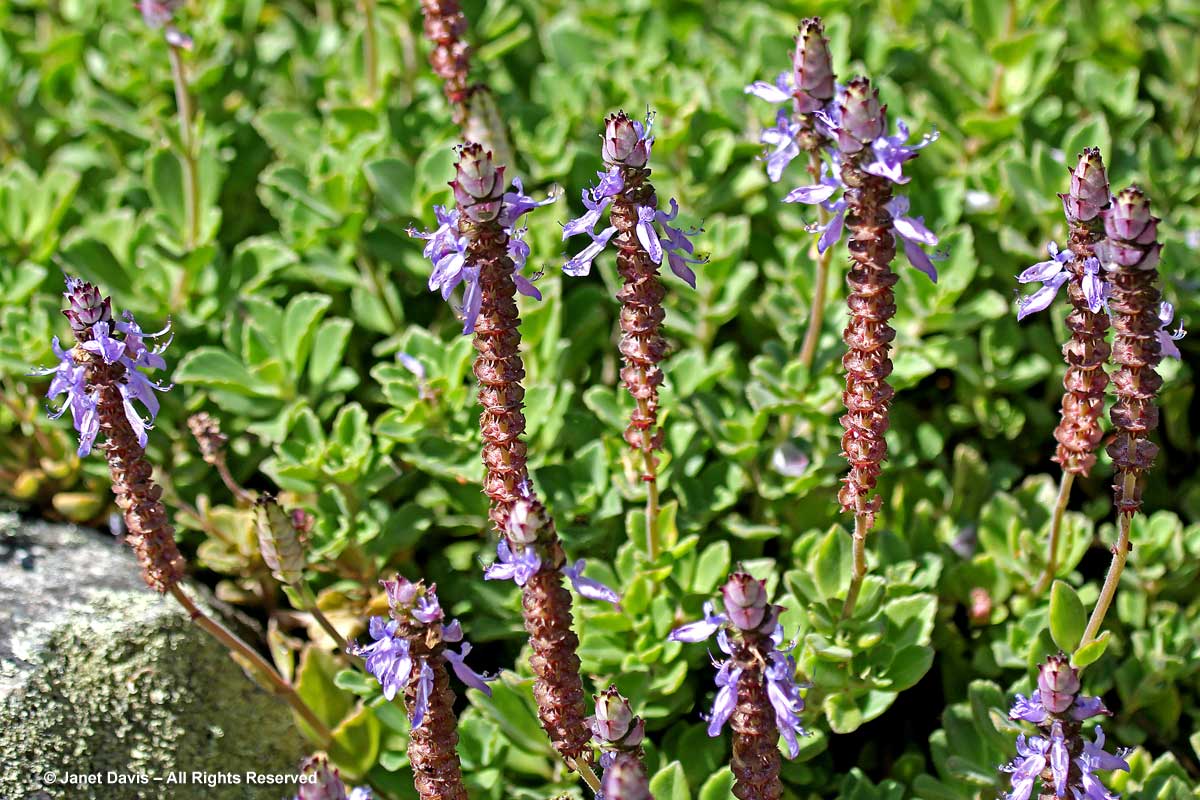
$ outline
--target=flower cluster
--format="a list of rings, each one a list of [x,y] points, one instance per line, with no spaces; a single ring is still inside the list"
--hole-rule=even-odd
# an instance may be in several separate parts
[[[521,496],[510,512],[504,535],[499,538],[497,545],[497,560],[485,569],[484,576],[485,580],[512,580],[518,587],[524,587],[527,581],[543,567],[543,557],[539,553],[538,545],[543,531],[549,523],[544,507],[534,500],[531,485],[525,480],[517,489]],[[579,559],[572,564],[564,564],[559,571],[570,580],[577,593],[588,599],[616,604],[620,602],[620,597],[614,590],[595,580],[583,576],[587,561]]]
[[[758,81],[745,88],[745,92],[776,105],[790,104],[792,108],[780,108],[777,112],[776,125],[763,131],[759,140],[768,147],[765,156],[768,177],[773,182],[779,181],[786,166],[804,150],[815,153],[827,139],[814,113],[824,110],[835,97],[836,87],[828,43],[820,18],[811,18],[801,21],[792,56],[792,70],[780,73],[774,83]]]
[[[1042,283],[1041,287],[1031,294],[1017,300],[1017,317],[1020,321],[1032,314],[1045,310],[1052,304],[1062,287],[1067,284],[1071,276],[1068,266],[1077,259],[1071,249],[1060,249],[1056,242],[1050,241],[1047,248],[1050,258],[1032,265],[1021,272],[1016,279],[1021,283]],[[1103,272],[1100,260],[1095,257],[1088,257],[1082,263],[1083,277],[1081,281],[1081,287],[1091,313],[1108,312],[1112,289],[1111,284],[1102,277]],[[1181,354],[1175,342],[1185,337],[1187,333],[1181,322],[1175,331],[1170,330],[1174,317],[1174,305],[1163,300],[1159,305],[1157,314],[1160,322],[1158,338],[1163,356],[1180,358]]]
[[[141,370],[165,370],[166,364],[161,354],[169,344],[171,339],[148,348],[147,341],[158,339],[169,333],[170,325],[152,335],[143,332],[130,312],[125,311],[122,321],[113,323],[109,299],[94,304],[81,295],[98,292],[96,287],[68,276],[66,296],[71,306],[64,312],[78,334],[90,329],[90,338],[80,341],[77,347],[108,365],[120,365],[118,386],[125,414],[143,449],[147,442],[147,429],[151,427],[159,410],[159,402],[155,392],[167,391],[170,387],[151,381]],[[50,415],[56,419],[70,409],[74,426],[80,437],[78,456],[83,457],[90,453],[100,429],[99,387],[88,385],[86,366],[75,350],[63,350],[58,337],[53,337],[52,348],[59,361],[55,367],[33,370],[34,375],[53,375],[47,395],[50,400],[65,394],[62,405]],[[133,403],[139,403],[150,418],[144,419]]]
[[[1017,758],[1000,768],[1011,773],[1011,791],[1003,796],[1004,800],[1028,800],[1037,781],[1041,780],[1047,793],[1052,786],[1055,797],[1071,797],[1075,800],[1116,800],[1095,775],[1096,770],[1128,770],[1130,765],[1125,761],[1126,749],[1111,755],[1103,749],[1105,738],[1099,725],[1095,726],[1094,742],[1082,737],[1082,722],[1093,717],[1110,714],[1099,698],[1080,695],[1079,675],[1064,654],[1048,658],[1040,668],[1037,682],[1038,687],[1028,699],[1018,693],[1009,718],[1034,723],[1044,734],[1026,737],[1023,733],[1016,740]]]
[[[433,207],[438,225],[434,231],[419,231],[410,225],[407,231],[410,236],[426,240],[423,255],[434,265],[428,284],[430,291],[439,291],[444,300],[449,300],[452,293],[460,284],[465,284],[460,308],[464,321],[463,335],[474,332],[482,301],[479,267],[468,263],[468,249],[471,239],[462,230],[460,208],[469,207],[468,218],[473,222],[498,219],[508,238],[507,253],[513,264],[513,281],[521,294],[540,300],[541,294],[530,280],[521,274],[530,254],[529,245],[523,240],[528,228],[517,224],[525,215],[536,208],[555,202],[559,194],[552,192],[545,200],[537,201],[524,193],[522,181],[518,178],[513,180],[511,191],[499,193],[503,178],[504,166],[493,170],[494,182],[484,186],[476,174],[470,178],[460,173],[452,184],[459,208]],[[499,196],[487,203],[479,203],[477,197]],[[468,192],[480,192],[475,197]]]
[[[798,187],[785,196],[784,202],[819,205],[830,214],[828,223],[810,226],[809,231],[822,234],[818,240],[818,251],[822,253],[842,239],[849,204],[845,192],[847,187],[842,177],[842,156],[835,151],[830,158],[832,167],[823,167],[822,179],[816,184]],[[942,258],[941,254],[930,255],[922,248],[939,244],[939,238],[925,226],[923,217],[909,217],[910,201],[905,195],[895,195],[883,205],[891,216],[891,230],[902,242],[905,255],[911,265],[924,273],[933,281],[937,281],[937,271],[933,262]],[[902,174],[902,163],[916,156],[917,151],[937,139],[936,133],[927,136],[915,147],[902,144],[910,137],[907,125],[901,120],[896,124],[901,134],[891,137],[878,136],[873,145],[875,160],[861,163],[862,171],[897,184],[907,183],[909,179]],[[831,121],[834,117],[825,113],[824,119]]]
[[[783,646],[783,630],[778,620],[783,607],[769,604],[765,584],[745,573],[732,573],[722,590],[724,613],[717,613],[712,602],[705,602],[703,619],[674,629],[667,638],[672,641],[695,643],[707,640],[715,634],[718,648],[730,658],[713,662],[718,670],[715,680],[718,689],[709,721],[708,734],[716,737],[739,706],[739,681],[762,681],[773,712],[775,726],[786,742],[791,758],[799,753],[798,736],[806,735],[801,720],[804,702],[795,679],[796,663],[790,652],[794,645]]]
[[[465,685],[490,695],[491,691],[487,683],[497,676],[477,673],[464,663],[471,650],[471,645],[464,640],[461,626],[457,620],[443,624],[444,614],[439,602],[434,584],[426,587],[420,582],[414,583],[399,576],[393,579],[381,581],[387,596],[391,618],[372,617],[369,623],[369,633],[374,641],[366,646],[351,645],[350,653],[364,658],[366,670],[379,681],[386,699],[393,700],[398,692],[416,678],[415,700],[410,711],[412,728],[420,727],[425,718],[433,688],[434,674],[428,659],[439,655],[449,663],[455,674]],[[434,647],[430,653],[423,656],[414,652],[413,638],[440,644],[461,643],[461,652],[456,652],[444,647]]]
[[[570,276],[585,276],[589,274],[594,260],[607,246],[619,229],[614,225],[610,225],[597,234],[595,228],[601,217],[616,197],[626,190],[625,169],[645,169],[654,141],[651,133],[653,117],[649,115],[644,123],[619,115],[610,119],[606,129],[603,152],[609,170],[597,173],[597,185],[582,192],[582,201],[586,211],[583,215],[566,223],[563,228],[563,240],[585,233],[591,240],[590,244],[564,264],[563,271]],[[694,245],[690,238],[699,233],[699,229],[683,230],[672,225],[678,214],[678,203],[672,197],[669,201],[670,213],[663,211],[651,203],[636,205],[636,237],[653,264],[660,266],[665,256],[671,271],[694,289],[696,285],[696,273],[687,265],[704,263],[707,259],[694,256]]]
[[[324,757],[314,756],[305,760],[301,767],[301,774],[307,779],[301,783],[293,800],[372,800],[371,790],[367,787],[358,787],[348,791],[337,769],[331,768]]]

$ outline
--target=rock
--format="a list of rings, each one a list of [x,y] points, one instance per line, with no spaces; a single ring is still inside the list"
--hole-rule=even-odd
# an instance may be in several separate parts
[[[258,687],[213,639],[193,625],[172,598],[159,596],[144,586],[130,552],[102,534],[65,526],[22,522],[12,515],[0,514],[0,765],[0,798],[53,798],[254,800],[295,796],[295,785],[252,785],[246,773],[294,775],[307,748],[285,703]],[[210,613],[214,605],[210,592],[191,585],[188,592]],[[172,772],[185,775],[169,783]]]

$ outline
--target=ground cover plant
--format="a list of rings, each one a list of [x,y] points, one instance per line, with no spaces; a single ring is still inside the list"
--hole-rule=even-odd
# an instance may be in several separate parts
[[[1200,489],[1192,424],[1194,346],[1183,327],[1198,316],[1200,8],[1195,2],[734,3],[414,2],[15,2],[0,8],[0,472],[5,500],[25,513],[109,528],[132,547],[150,589],[169,596],[294,711],[314,756],[296,768],[320,779],[304,797],[913,798],[1198,798]],[[265,623],[266,642],[246,641],[195,607],[185,575]]]

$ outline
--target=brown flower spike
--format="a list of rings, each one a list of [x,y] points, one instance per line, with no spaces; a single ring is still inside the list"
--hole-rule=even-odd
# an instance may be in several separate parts
[[[1138,187],[1129,187],[1114,197],[1111,206],[1103,215],[1106,238],[1097,249],[1111,287],[1110,303],[1115,331],[1113,359],[1120,367],[1111,377],[1117,396],[1110,413],[1116,434],[1107,449],[1116,470],[1114,485],[1115,501],[1120,514],[1133,515],[1141,505],[1141,477],[1153,464],[1158,448],[1147,436],[1158,426],[1158,409],[1154,400],[1162,382],[1155,369],[1161,359],[1159,307],[1160,293],[1157,287],[1157,267],[1161,246],[1156,239],[1158,219],[1151,215],[1149,201]]]
[[[481,303],[475,322],[475,374],[478,379],[486,491],[491,501],[490,518],[512,553],[524,553],[528,547],[538,554],[538,568],[523,584],[524,618],[532,649],[531,664],[536,677],[534,691],[540,719],[555,748],[568,762],[590,762],[592,757],[585,717],[584,693],[579,673],[578,638],[572,630],[571,595],[563,586],[561,570],[566,559],[552,520],[531,489],[526,463],[525,420],[522,412],[524,367],[520,354],[519,319],[515,299],[514,264],[508,255],[509,237],[502,224],[503,170],[479,144],[463,145],[452,186],[459,211],[459,233],[467,239],[466,269],[477,269]]]
[[[185,564],[179,552],[161,498],[162,488],[153,481],[151,466],[128,417],[122,385],[129,380],[126,363],[121,359],[111,363],[101,354],[85,347],[96,339],[96,329],[99,325],[108,344],[115,342],[108,337],[114,326],[110,298],[102,298],[98,289],[90,284],[70,279],[67,294],[70,306],[64,313],[78,342],[71,355],[84,372],[84,380],[95,401],[100,431],[107,441],[102,446],[108,463],[115,500],[123,513],[126,529],[125,541],[133,548],[148,586],[160,593],[165,593],[184,576]]]
[[[467,29],[467,21],[457,0],[421,0],[421,6],[424,17],[424,29],[426,38],[435,45],[429,58],[433,70],[443,81],[443,88],[446,98],[452,103],[455,123],[462,126],[468,118],[468,107],[471,91],[468,81],[470,62],[470,48],[463,39]]]
[[[896,253],[891,214],[886,207],[892,196],[890,180],[865,172],[862,161],[871,156],[871,143],[883,133],[886,108],[879,105],[878,93],[865,78],[856,78],[847,87],[841,110],[845,136],[841,174],[845,184],[846,224],[850,232],[849,252],[853,263],[847,278],[849,289],[847,300],[850,319],[843,335],[847,350],[842,362],[846,372],[846,388],[842,396],[847,412],[840,420],[845,430],[842,440],[843,453],[851,467],[838,496],[843,510],[858,515],[869,529],[881,503],[879,496],[871,497],[887,453],[885,434],[889,426],[889,410],[894,391],[887,381],[893,367],[889,354],[895,332],[888,323],[896,311],[893,288],[899,277],[889,267]],[[846,142],[860,145],[852,152],[847,152]]]
[[[1109,316],[1103,309],[1093,312],[1084,291],[1085,262],[1096,255],[1096,247],[1104,238],[1103,211],[1109,207],[1109,189],[1104,165],[1098,148],[1085,148],[1071,174],[1070,191],[1061,196],[1069,225],[1069,247],[1074,256],[1064,267],[1069,271],[1068,295],[1073,308],[1066,320],[1072,336],[1062,349],[1068,368],[1065,376],[1060,423],[1054,433],[1058,446],[1053,460],[1061,464],[1064,472],[1086,476],[1096,461],[1096,448],[1103,436],[1101,417],[1103,413],[1108,376],[1103,367],[1112,352],[1105,338],[1109,327]]]

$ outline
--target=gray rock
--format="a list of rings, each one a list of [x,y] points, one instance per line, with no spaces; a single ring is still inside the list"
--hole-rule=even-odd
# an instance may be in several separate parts
[[[257,800],[295,795],[295,786],[251,784],[247,773],[294,775],[306,748],[284,703],[256,686],[213,639],[190,623],[178,604],[145,588],[131,554],[104,535],[65,526],[19,522],[13,515],[0,516],[0,798],[52,798]],[[209,593],[191,585],[188,590],[209,613],[214,605]]]

